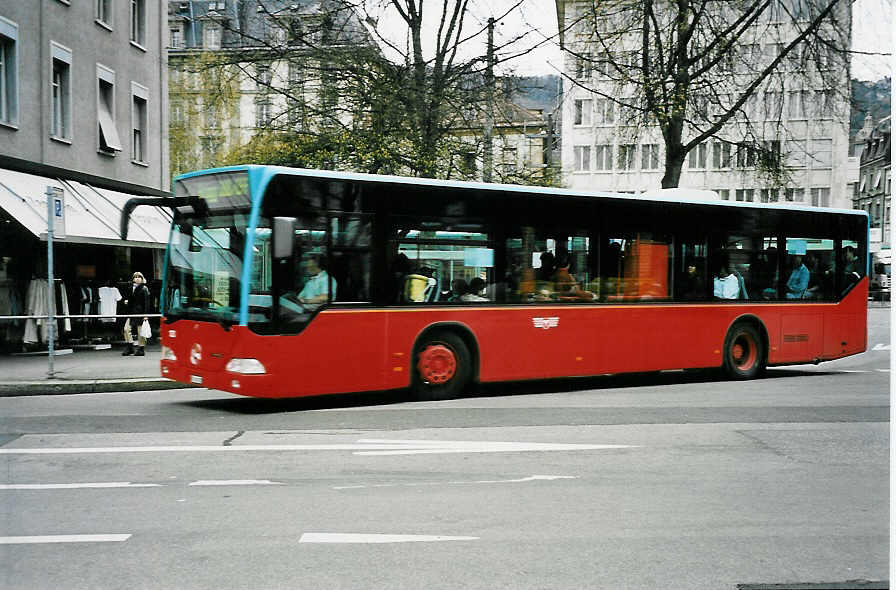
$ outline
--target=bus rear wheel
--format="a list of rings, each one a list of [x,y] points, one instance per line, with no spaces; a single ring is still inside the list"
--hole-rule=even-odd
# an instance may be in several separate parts
[[[766,354],[764,342],[757,328],[751,324],[742,322],[734,325],[729,331],[726,337],[723,352],[723,369],[729,378],[736,379],[751,379],[759,376],[764,372],[766,360]]]
[[[462,339],[451,331],[439,331],[424,337],[416,348],[413,360],[413,380],[412,387],[419,400],[430,401],[452,399],[462,394],[470,380],[472,369],[472,359],[468,348]]]

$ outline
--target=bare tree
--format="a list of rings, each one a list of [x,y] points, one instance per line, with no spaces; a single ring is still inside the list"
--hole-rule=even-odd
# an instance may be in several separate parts
[[[723,155],[737,163],[749,163],[782,184],[787,174],[783,146],[787,139],[783,123],[785,104],[791,109],[848,109],[848,61],[846,57],[850,27],[850,3],[844,0],[596,0],[564,23],[565,47],[575,61],[577,72],[569,80],[614,104],[635,129],[658,129],[665,147],[664,188],[677,187],[687,155],[713,137]],[[590,73],[604,82],[592,84]]]
[[[482,43],[486,25],[469,17],[468,0],[448,0],[438,5],[420,0],[331,0],[291,3],[280,0],[248,0],[239,4],[241,12],[221,21],[228,40],[212,60],[195,61],[198,67],[234,70],[254,89],[258,134],[249,144],[231,152],[225,159],[231,163],[252,158],[319,167],[338,167],[362,171],[434,177],[450,175],[459,155],[471,149],[454,132],[467,123],[471,107],[480,109],[485,99],[485,56],[464,47]],[[495,46],[497,64],[525,55],[527,48],[517,49],[522,33]],[[390,13],[394,18],[384,26]]]

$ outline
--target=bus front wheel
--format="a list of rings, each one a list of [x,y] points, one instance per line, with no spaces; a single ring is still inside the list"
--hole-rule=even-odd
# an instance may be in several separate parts
[[[761,375],[765,368],[766,358],[766,353],[763,340],[757,328],[751,324],[742,322],[734,325],[727,334],[723,351],[723,369],[728,376],[733,379],[751,379]]]
[[[413,369],[413,390],[419,399],[429,401],[451,399],[462,394],[470,379],[472,366],[471,355],[467,346],[459,336],[449,331],[439,331],[431,334],[423,338],[415,351]]]

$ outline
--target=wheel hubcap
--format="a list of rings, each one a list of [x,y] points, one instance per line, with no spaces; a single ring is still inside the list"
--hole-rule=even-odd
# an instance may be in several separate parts
[[[419,355],[418,370],[424,381],[434,384],[439,384],[447,382],[455,375],[457,368],[457,361],[454,353],[451,349],[444,345],[438,344],[434,344],[426,347]]]
[[[746,334],[740,334],[735,340],[731,349],[731,355],[735,366],[740,370],[749,370],[755,364],[757,357],[757,349],[752,337]]]

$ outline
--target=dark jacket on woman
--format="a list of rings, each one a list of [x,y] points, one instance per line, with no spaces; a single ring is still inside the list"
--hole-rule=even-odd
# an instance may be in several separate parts
[[[149,313],[151,304],[151,298],[149,290],[145,284],[140,284],[135,287],[131,284],[131,291],[123,294],[127,302],[126,307],[126,314],[144,314]]]

